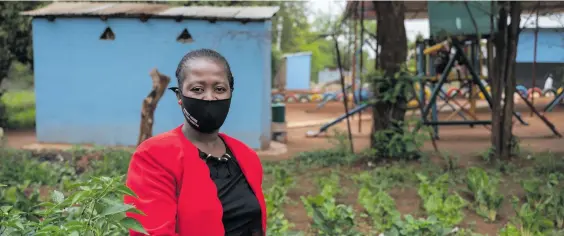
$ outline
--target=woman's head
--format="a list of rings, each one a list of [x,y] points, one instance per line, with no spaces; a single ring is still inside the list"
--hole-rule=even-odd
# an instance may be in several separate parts
[[[178,81],[178,85],[181,94],[188,97],[206,100],[220,100],[230,98],[234,87],[234,79],[229,65],[226,59],[219,53],[210,49],[199,49],[188,53],[184,56],[178,65],[176,72],[176,76]]]
[[[176,93],[184,115],[187,122],[192,128],[200,132],[209,134],[217,132],[224,122],[229,111],[234,83],[233,77],[228,63],[224,57],[216,51],[209,49],[199,49],[188,53],[183,57],[178,66],[176,73],[179,89]]]

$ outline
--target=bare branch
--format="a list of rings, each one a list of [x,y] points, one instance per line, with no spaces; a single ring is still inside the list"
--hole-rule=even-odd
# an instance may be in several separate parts
[[[536,23],[538,26],[538,16],[540,8],[540,6],[541,2],[539,1],[538,0],[537,4],[531,13],[525,21],[522,28],[521,26],[518,31],[518,34],[522,32],[522,31],[526,26],[529,20],[532,16],[533,15],[532,12],[536,12],[536,14],[537,18],[536,16],[537,21]]]

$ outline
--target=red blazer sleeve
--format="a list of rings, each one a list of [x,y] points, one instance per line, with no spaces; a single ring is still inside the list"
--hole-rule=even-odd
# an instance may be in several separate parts
[[[124,203],[133,205],[145,213],[145,216],[133,213],[127,213],[127,216],[137,219],[150,235],[169,236],[177,236],[176,230],[177,204],[176,185],[175,176],[171,170],[166,167],[167,163],[163,163],[165,160],[158,160],[145,148],[140,145],[132,157],[127,176],[126,185],[134,191],[138,197],[125,196]],[[132,231],[130,231],[130,236],[139,236],[144,234]]]

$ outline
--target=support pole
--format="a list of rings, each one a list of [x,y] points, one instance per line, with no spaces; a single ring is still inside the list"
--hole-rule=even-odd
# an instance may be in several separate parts
[[[537,115],[547,126],[553,133],[555,135],[560,138],[563,136],[558,132],[556,128],[544,115],[540,114],[529,100],[525,97],[524,97],[522,93],[517,92],[517,93],[522,99],[525,103],[531,110],[531,112]]]
[[[432,103],[432,108],[431,119],[435,124],[432,125],[432,126],[434,133],[434,137],[437,141],[439,139],[438,120],[438,116],[437,101],[435,100],[436,101]],[[438,84],[433,83],[432,85],[431,83],[431,88],[434,92],[436,90],[440,91],[442,88],[438,86]],[[436,94],[439,95],[440,93]]]
[[[470,83],[471,88],[470,89],[470,101],[471,107],[470,109],[472,114],[476,115],[476,98],[475,93],[477,84],[475,83],[481,83],[480,78],[478,78],[478,82],[475,81],[477,80],[471,80]],[[470,42],[472,42],[470,46],[470,54],[472,58],[472,61],[466,61],[467,69],[468,71],[470,68],[474,69],[476,64],[475,65],[476,49],[476,45],[475,45],[473,40]],[[472,63],[472,67],[467,66],[471,63]]]
[[[551,112],[557,104],[558,105],[563,99],[564,101],[564,90],[563,90],[558,94],[557,94],[553,100],[544,108],[544,112]]]
[[[359,73],[360,77],[359,86],[359,96],[358,100],[360,105],[362,102],[362,96],[363,82],[364,78],[363,73],[364,66],[363,61],[363,49],[362,51],[364,44],[364,29],[365,31],[364,22],[364,1],[359,4],[361,5],[360,26],[361,26],[360,33],[360,43],[359,64]],[[359,133],[361,133],[362,121],[362,112],[361,110],[358,114],[358,129]]]
[[[358,48],[357,35],[357,25],[358,21],[356,20],[358,17],[358,8],[355,8],[355,16],[352,23],[354,29],[353,30],[353,49],[351,55],[352,64],[351,67],[352,92],[353,96],[353,102],[351,108],[352,109],[354,109],[357,102],[356,103],[357,100],[355,94],[356,90],[357,64],[356,66],[357,61],[356,54]],[[357,6],[362,4],[362,2],[357,2]],[[360,116],[359,118],[359,122],[361,122]]]
[[[531,104],[534,108],[534,101],[535,97],[534,96],[536,84],[536,74],[537,54],[538,35],[539,27],[538,23],[539,17],[538,5],[537,7],[536,18],[534,34],[534,45],[533,54],[532,75],[532,87],[530,97],[531,95]],[[530,114],[531,118],[532,117],[534,113],[532,108]],[[540,4],[540,2],[537,3]]]
[[[343,101],[345,110],[345,114],[349,113],[348,102],[348,97],[346,92],[345,83],[345,79],[343,73],[343,67],[342,67],[340,51],[338,42],[337,37],[336,35],[332,35],[334,41],[336,53],[337,63],[338,69],[339,67],[340,79],[341,87],[343,95]],[[354,153],[354,147],[351,129],[350,120],[348,115],[347,115],[346,119],[347,123],[347,127],[349,140],[350,144],[350,149],[351,153]]]

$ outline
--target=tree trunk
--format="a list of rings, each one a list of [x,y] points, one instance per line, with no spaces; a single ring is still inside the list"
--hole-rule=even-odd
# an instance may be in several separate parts
[[[143,100],[142,107],[141,116],[140,131],[137,145],[141,144],[144,141],[152,136],[152,129],[154,121],[154,112],[157,106],[158,102],[164,93],[165,90],[171,79],[167,76],[159,73],[157,69],[153,69],[150,73],[153,83],[152,89],[148,96]]]
[[[512,133],[513,121],[514,101],[513,96],[516,90],[516,83],[515,68],[517,47],[522,9],[521,8],[521,2],[513,1],[510,4],[510,10],[511,22],[508,31],[508,43],[506,44],[508,48],[507,53],[506,72],[505,95],[506,93],[504,104],[505,108],[503,112],[504,113],[503,128],[503,149],[500,158],[509,159],[513,153],[513,149],[516,144],[515,142],[514,144],[515,138]]]
[[[405,16],[405,7],[403,1],[373,1],[373,5],[377,13],[378,30],[377,39],[378,45],[382,47],[379,54],[377,70],[380,69],[384,72],[384,78],[391,81],[389,88],[393,88],[395,84],[394,74],[400,71],[401,67],[405,62],[407,54],[407,38],[404,24]],[[406,113],[406,98],[400,98],[394,103],[379,101],[374,104],[373,109],[373,125],[371,139],[371,146],[374,148],[379,145],[374,138],[375,132],[394,128],[395,121],[403,121]],[[387,92],[386,89],[381,89],[373,83],[373,91],[376,97],[379,97],[383,92]]]
[[[495,157],[503,159],[509,159],[512,154],[512,150],[515,144],[512,132],[514,103],[513,98],[515,91],[516,82],[515,71],[515,62],[520,20],[521,6],[520,2],[513,1],[508,3],[504,2],[499,3],[500,8],[498,26],[498,32],[495,39],[496,49],[496,69],[494,78],[492,78],[492,92],[493,96],[492,119],[492,145]],[[507,21],[508,11],[511,18],[511,24],[507,26]],[[501,93],[506,94],[502,100]]]
[[[494,38],[495,50],[496,50],[495,57],[491,56],[490,59],[492,62],[492,72],[490,73],[492,82],[492,130],[491,145],[494,150],[493,156],[501,157],[501,142],[503,133],[502,130],[503,111],[502,96],[505,83],[503,74],[505,73],[503,69],[505,60],[506,51],[507,21],[507,13],[503,2],[499,2],[500,11],[499,9],[498,31]]]

